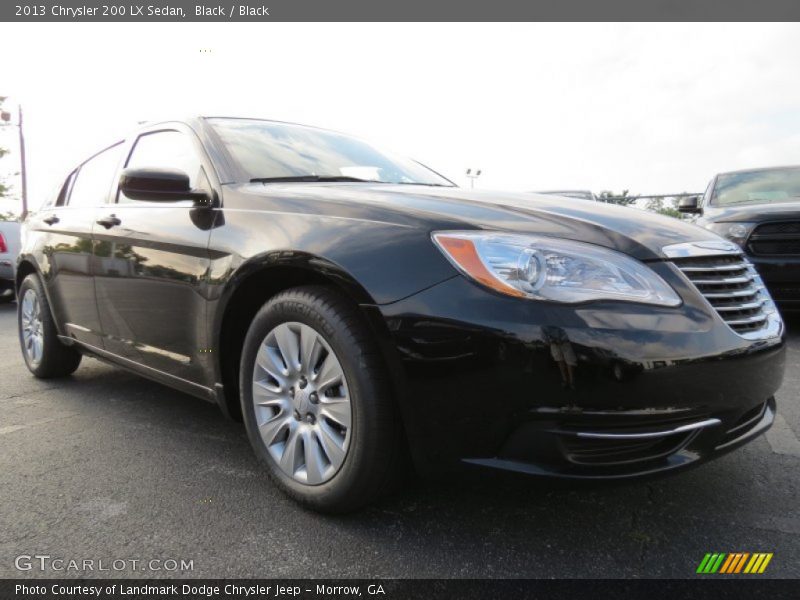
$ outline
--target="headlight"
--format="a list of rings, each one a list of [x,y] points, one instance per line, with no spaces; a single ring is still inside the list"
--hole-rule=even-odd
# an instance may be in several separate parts
[[[755,223],[739,222],[722,222],[720,223],[709,223],[705,225],[706,228],[731,241],[741,246],[745,246],[744,245],[755,226]]]
[[[682,301],[674,290],[646,265],[622,253],[585,243],[538,236],[476,231],[457,232],[437,232],[433,234],[434,241],[456,268],[472,279],[494,290],[511,296],[568,303],[576,303],[597,300],[618,300],[677,307]]]

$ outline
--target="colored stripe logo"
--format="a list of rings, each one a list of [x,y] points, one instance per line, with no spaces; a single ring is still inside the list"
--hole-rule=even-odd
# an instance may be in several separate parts
[[[697,568],[696,573],[701,574],[759,574],[764,573],[774,554],[772,553],[707,553],[702,560]]]

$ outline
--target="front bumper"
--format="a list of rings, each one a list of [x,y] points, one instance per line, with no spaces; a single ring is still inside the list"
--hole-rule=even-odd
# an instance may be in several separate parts
[[[11,261],[0,257],[0,297],[14,294],[15,278],[15,274],[14,267]]]
[[[721,455],[742,445],[765,432],[773,423],[776,409],[774,397],[742,414],[733,427],[725,431],[720,420],[713,418],[686,421],[683,425],[653,422],[646,428],[619,427],[610,430],[597,423],[586,423],[570,430],[562,426],[521,428],[512,434],[513,442],[523,442],[505,457],[465,459],[466,463],[528,474],[573,479],[625,479],[651,475],[691,466]],[[536,449],[529,441],[538,436],[537,444],[540,448],[548,445],[557,452],[548,459],[529,461]]]
[[[0,280],[4,281],[14,281],[15,277],[15,271],[13,262],[9,259],[5,258],[0,258]]]
[[[522,300],[496,295],[458,276],[404,300],[379,308],[388,329],[398,379],[404,423],[416,463],[421,471],[473,465],[568,478],[627,478],[685,467],[727,452],[769,428],[775,415],[774,395],[782,382],[785,354],[782,324],[777,335],[767,340],[750,341],[732,331],[669,263],[651,265],[684,297],[683,307],[667,308],[618,303],[598,303],[570,306]]]

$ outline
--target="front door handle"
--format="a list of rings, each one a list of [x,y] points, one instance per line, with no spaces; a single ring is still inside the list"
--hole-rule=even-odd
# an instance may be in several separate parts
[[[121,224],[121,220],[113,214],[108,216],[97,220],[97,224],[101,225],[108,229]]]
[[[60,220],[57,216],[53,215],[51,216],[43,219],[43,222],[51,226],[59,222]]]

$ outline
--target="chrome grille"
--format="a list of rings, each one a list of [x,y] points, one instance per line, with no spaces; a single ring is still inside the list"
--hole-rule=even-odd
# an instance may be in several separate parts
[[[772,302],[760,278],[751,263],[739,253],[713,256],[703,256],[674,259],[674,264],[680,269],[712,306],[729,327],[741,334],[759,331],[767,326],[768,313],[772,308]]]

